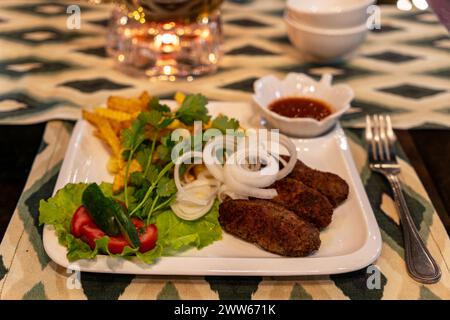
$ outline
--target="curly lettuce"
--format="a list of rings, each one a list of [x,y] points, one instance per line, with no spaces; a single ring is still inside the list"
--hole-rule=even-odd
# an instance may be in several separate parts
[[[112,256],[120,256],[125,257],[136,256],[145,263],[151,264],[158,258],[175,254],[181,251],[195,247],[200,249],[221,238],[221,229],[218,219],[218,209],[219,205],[217,201],[206,215],[196,221],[186,221],[179,218],[170,210],[166,210],[151,217],[150,223],[154,223],[158,230],[158,238],[155,248],[145,253],[141,253],[130,247],[126,247],[121,254],[111,254],[108,249],[108,237],[106,236],[96,241],[96,247],[92,250],[88,244],[70,234],[70,224],[72,217],[76,210],[82,203],[81,199],[84,191],[88,184],[80,183],[76,184],[68,184],[49,199],[40,201],[39,212],[39,224],[49,224],[54,226],[57,234],[59,243],[67,247],[67,257],[69,261],[75,261],[81,259],[93,259],[99,254],[106,254]],[[103,183],[99,186],[106,196],[112,196],[112,185],[108,183]],[[123,199],[124,195],[113,196],[119,200]]]

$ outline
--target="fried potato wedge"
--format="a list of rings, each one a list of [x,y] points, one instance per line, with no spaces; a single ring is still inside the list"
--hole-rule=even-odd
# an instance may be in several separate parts
[[[82,113],[84,118],[94,125],[98,130],[96,134],[99,138],[103,140],[106,144],[110,146],[112,150],[115,155],[120,155],[121,151],[121,147],[120,140],[116,134],[108,120],[103,117],[89,111],[83,110]]]
[[[99,115],[92,112],[86,110],[82,110],[82,117],[89,122],[95,126],[98,127],[98,123],[99,123],[102,121],[103,117]]]
[[[121,111],[109,109],[99,107],[94,109],[95,114],[99,115],[104,118],[121,122],[122,121],[127,121],[132,119],[134,115],[133,113],[133,115],[129,113]]]
[[[125,181],[125,172],[126,168],[124,167],[115,175],[112,188],[113,192],[114,193],[118,193],[123,190]],[[136,159],[133,159],[130,164],[128,175],[132,174],[134,172],[141,172],[142,168],[139,163]]]
[[[125,127],[124,122],[121,122],[109,119],[110,120],[108,120],[111,126],[111,127],[116,135],[120,139],[121,132],[126,126]]]
[[[141,103],[141,110],[143,110],[147,107],[149,102],[150,102],[151,98],[152,98],[147,91],[143,91],[139,97],[139,99]]]
[[[117,157],[118,156],[111,156],[107,164],[107,168],[110,173],[112,174],[116,174],[120,172],[124,167],[125,166],[125,162],[121,156]]]
[[[107,108],[110,109],[124,112],[129,113],[133,113],[141,111],[143,109],[142,105],[142,101],[138,98],[127,98],[116,96],[110,96],[107,101]]]
[[[178,92],[175,93],[174,100],[177,102],[178,106],[181,106],[186,97],[184,93],[178,91]]]

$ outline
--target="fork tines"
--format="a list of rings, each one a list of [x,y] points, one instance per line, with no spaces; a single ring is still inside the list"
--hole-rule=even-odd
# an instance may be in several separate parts
[[[395,162],[396,160],[395,147],[396,137],[392,128],[391,120],[389,115],[373,115],[372,118],[368,115],[366,117],[366,132],[365,132],[368,148],[370,161],[391,162]]]

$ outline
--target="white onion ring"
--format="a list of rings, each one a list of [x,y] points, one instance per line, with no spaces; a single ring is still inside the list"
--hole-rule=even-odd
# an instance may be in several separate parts
[[[295,145],[292,141],[292,140],[285,136],[286,135],[279,134],[279,140],[280,144],[284,146],[287,150],[289,154],[289,159],[288,164],[284,165],[283,169],[278,172],[277,176],[277,180],[283,179],[285,177],[291,173],[297,161],[297,150]],[[279,157],[279,158],[281,162],[281,157]]]
[[[187,184],[188,183],[190,182],[187,180],[187,176],[192,168],[196,165],[194,164],[190,164],[187,168],[183,175],[182,181]]]
[[[177,202],[176,202],[171,205],[171,208],[176,215],[182,219],[190,221],[195,220],[201,217],[207,213],[210,210],[214,203],[214,199],[210,200],[206,205],[188,205]]]
[[[224,177],[223,167],[220,162],[217,158],[214,152],[217,151],[216,147],[221,147],[221,149],[227,151],[231,146],[234,153],[234,148],[236,144],[234,136],[225,135],[227,136],[217,136],[211,139],[205,146],[203,150],[203,159],[204,163],[211,174],[215,178],[221,182],[224,182],[225,178]]]
[[[290,138],[282,134],[277,133],[278,141],[272,141],[272,135],[268,136],[269,141],[266,143],[258,139],[258,144],[265,150],[269,153],[276,159],[283,164],[283,168],[279,172],[277,175],[277,181],[285,177],[291,173],[296,163],[297,159],[297,150],[295,145]],[[279,145],[284,146],[288,152],[289,158],[288,162],[281,158],[279,151],[280,150]],[[277,152],[273,152],[272,147],[277,144]]]
[[[177,197],[179,196],[184,199],[189,198],[190,198],[191,202],[200,205],[205,205],[209,202],[207,200],[197,199],[195,197],[191,197],[191,195],[186,191],[181,183],[180,179],[180,175],[179,172],[181,164],[183,164],[187,159],[196,158],[202,158],[202,153],[197,151],[189,151],[184,154],[177,159],[174,170],[174,179],[178,192]]]
[[[219,184],[216,180],[208,179],[198,179],[183,186],[184,190],[184,193],[177,193],[177,202],[200,204],[199,202],[207,203],[216,196],[219,188]],[[205,189],[208,188],[208,195],[203,198],[198,196],[198,192],[195,194],[195,190],[201,189]]]
[[[229,167],[230,171],[229,172],[237,182],[256,188],[267,187],[273,184],[277,179],[277,174],[279,171],[279,163],[269,154],[258,148],[260,150],[250,149],[240,149],[227,160],[227,164],[235,163]],[[252,152],[257,153],[258,158],[264,160],[267,164],[265,167],[257,171],[253,171],[243,167],[247,154]]]
[[[240,195],[259,198],[264,199],[272,199],[277,195],[277,191],[274,189],[266,189],[251,187],[246,184],[240,182],[236,180],[230,171],[230,164],[226,163],[224,168],[225,178],[225,184],[234,192]]]
[[[205,179],[210,180],[212,180],[217,184],[221,183],[215,179],[208,170],[204,170],[200,172],[197,177],[197,180]]]
[[[208,186],[218,187],[220,183],[214,179],[200,178],[199,178],[188,184],[184,185],[184,189],[187,190],[193,189],[201,187]]]
[[[293,142],[284,135],[279,134],[278,145],[284,146],[289,154],[289,162],[282,159],[278,153],[268,149],[265,143],[258,143],[258,147],[249,148],[237,141],[235,136],[217,136],[213,138],[205,145],[203,153],[190,151],[178,158],[175,167],[174,179],[178,190],[177,199],[171,206],[176,215],[185,220],[195,220],[207,213],[212,206],[216,195],[222,201],[225,195],[235,199],[247,199],[251,197],[263,199],[272,199],[278,194],[274,188],[266,189],[266,188],[291,173],[297,160],[297,151]],[[180,180],[179,170],[182,163],[191,158],[201,158],[208,169],[200,173],[196,180],[183,186]],[[252,170],[247,167],[249,155],[255,155],[266,164],[260,170]],[[223,166],[216,155],[219,150],[234,152],[225,161]],[[208,187],[205,194],[210,194],[203,197],[198,196],[199,192],[194,195],[195,190],[200,190]],[[283,163],[283,169],[279,168],[279,163]],[[271,141],[271,146],[277,142]]]
[[[287,163],[288,162],[281,157],[276,157],[276,158],[283,166],[283,168],[286,167]]]
[[[218,194],[219,195],[217,195],[220,202],[222,202],[224,201],[226,196],[227,196],[234,200],[235,199],[243,199],[248,200],[248,197],[234,193],[227,185],[223,184],[219,189]]]

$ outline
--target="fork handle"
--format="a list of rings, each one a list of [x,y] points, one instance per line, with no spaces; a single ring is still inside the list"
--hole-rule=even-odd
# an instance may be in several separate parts
[[[438,282],[441,276],[441,272],[439,267],[424,244],[416,227],[410,213],[402,190],[401,183],[397,175],[391,174],[386,176],[392,186],[396,207],[399,213],[403,233],[405,253],[405,259],[408,272],[412,278],[419,282],[428,284]]]

